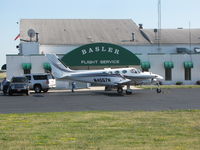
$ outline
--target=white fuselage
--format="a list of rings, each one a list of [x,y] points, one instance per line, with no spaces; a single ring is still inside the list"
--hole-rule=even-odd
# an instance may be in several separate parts
[[[114,83],[119,83],[124,81],[122,80],[128,79],[130,80],[129,84],[141,84],[152,83],[152,81],[158,81],[163,79],[162,77],[156,74],[154,74],[150,72],[141,72],[140,70],[133,68],[119,68],[115,69],[105,68],[107,69],[99,70],[85,70],[73,71],[69,73],[68,74],[67,78],[73,80],[85,82],[94,83],[102,85],[117,85]]]
[[[109,85],[116,86],[120,84],[121,85],[125,84],[126,83],[132,81],[129,79],[127,79],[120,75],[113,74],[109,74],[101,71],[100,70],[96,71],[79,71],[77,72],[75,71],[68,73],[68,75],[64,77],[67,79],[83,82],[93,83],[99,85]]]

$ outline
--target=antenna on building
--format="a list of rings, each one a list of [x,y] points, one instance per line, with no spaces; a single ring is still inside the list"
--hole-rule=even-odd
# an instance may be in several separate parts
[[[155,28],[154,30],[155,36],[155,41],[159,42],[158,41],[157,36],[158,29]]]
[[[27,33],[30,38],[30,43],[32,40],[32,38],[34,38],[36,34],[36,33],[33,29],[29,29]]]
[[[36,33],[36,42],[40,41],[39,40],[39,33]]]
[[[139,29],[143,29],[143,24],[139,24]]]
[[[132,37],[131,41],[135,41],[135,33],[133,31],[132,36]]]
[[[190,52],[192,50],[191,45],[192,41],[191,32],[191,24],[189,20],[189,42]]]
[[[158,33],[157,31],[158,35],[158,50],[160,50],[161,34],[161,0],[158,0]]]

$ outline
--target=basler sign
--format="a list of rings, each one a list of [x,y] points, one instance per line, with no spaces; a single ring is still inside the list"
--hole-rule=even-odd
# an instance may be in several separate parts
[[[89,47],[88,49],[82,49],[81,51],[82,55],[86,55],[96,53],[95,55],[98,55],[100,53],[104,53],[106,56],[106,54],[109,55],[111,53],[115,55],[119,55],[119,51],[120,51],[119,49],[115,49],[112,47],[106,47],[105,49],[105,46],[97,46],[93,48]],[[109,60],[111,59],[104,60],[102,57],[101,59],[91,60],[80,60],[80,63],[83,64],[87,65],[96,64],[102,64],[100,65],[104,64],[106,65],[115,64],[120,64],[120,60],[119,59],[117,60]]]
[[[132,53],[128,50],[120,46],[112,44],[106,43],[92,43],[94,44],[90,44],[84,45],[76,49],[75,49],[63,56],[62,60],[66,65],[71,66],[105,66],[128,65],[140,65],[140,61],[138,57],[134,54]]]
[[[88,50],[86,49],[82,49],[81,51],[83,56],[84,55],[91,53],[96,53],[94,52],[98,53],[102,53],[100,52],[104,53],[109,52],[107,53],[112,53],[118,55],[119,55],[119,49],[113,49],[113,47],[108,47],[107,50],[104,46],[98,47],[100,46],[96,46],[94,49],[90,48]]]

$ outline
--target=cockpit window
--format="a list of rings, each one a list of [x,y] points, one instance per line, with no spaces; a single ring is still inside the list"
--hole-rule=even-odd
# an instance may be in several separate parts
[[[134,69],[136,68],[132,69],[129,71],[132,73],[140,73],[142,72],[138,69]]]
[[[136,69],[131,69],[130,72],[133,73],[138,73]]]
[[[127,73],[127,70],[123,70],[122,73],[125,74]]]

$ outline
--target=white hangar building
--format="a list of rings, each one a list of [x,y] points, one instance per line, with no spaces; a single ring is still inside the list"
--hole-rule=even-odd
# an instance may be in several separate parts
[[[144,29],[141,25],[137,25],[130,19],[22,19],[20,22],[20,35],[19,54],[7,54],[7,75],[9,79],[14,75],[22,75],[28,73],[43,73],[52,70],[44,54],[49,53],[54,53],[58,55],[65,64],[73,69],[91,69],[125,67],[133,66],[141,69],[145,71],[150,71],[162,75],[165,79],[162,84],[174,84],[179,81],[185,84],[195,84],[200,78],[200,29],[162,29],[160,33],[157,29]],[[29,29],[33,29],[39,35],[30,38],[27,33]],[[159,32],[162,38],[158,38]]]

